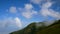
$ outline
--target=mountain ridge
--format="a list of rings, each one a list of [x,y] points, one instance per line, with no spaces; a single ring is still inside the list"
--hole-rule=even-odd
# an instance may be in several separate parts
[[[11,34],[58,34],[56,33],[60,34],[59,30],[60,32],[60,20],[58,20],[56,21],[51,25],[49,26],[43,26],[45,25],[39,26],[40,27],[36,28],[36,23],[34,22],[28,25],[28,26],[21,30],[10,33]],[[43,23],[43,22],[42,21],[42,23]]]

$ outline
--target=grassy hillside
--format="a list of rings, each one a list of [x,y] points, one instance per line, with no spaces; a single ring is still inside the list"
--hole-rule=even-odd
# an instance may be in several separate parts
[[[25,28],[21,30],[15,32],[9,33],[12,34],[30,34],[34,32],[35,24],[37,23],[33,23],[29,25]],[[33,29],[33,30],[32,31],[32,29]]]
[[[37,32],[36,34],[60,34],[60,20],[59,20],[53,24],[42,30]]]
[[[10,33],[11,34],[60,34],[60,20],[56,21],[55,22],[55,23],[47,27],[43,25],[38,27],[37,29],[36,27],[36,23],[32,23],[30,24],[25,28],[21,30]],[[40,24],[41,24],[41,23],[40,22]]]

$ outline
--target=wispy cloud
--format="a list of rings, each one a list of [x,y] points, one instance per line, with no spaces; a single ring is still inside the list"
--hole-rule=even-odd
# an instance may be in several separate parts
[[[41,4],[39,3],[43,0],[30,0],[30,2],[36,4]]]
[[[35,4],[39,5],[41,9],[40,12],[41,15],[47,17],[49,16],[60,19],[60,15],[59,12],[55,11],[54,10],[50,8],[53,4],[54,3],[49,0],[30,0],[30,2]],[[31,4],[26,4],[25,3],[24,8],[17,8],[13,6],[10,7],[8,11],[11,13],[17,13],[19,9],[20,12],[21,10],[20,14],[21,12],[22,16],[26,17],[24,18],[29,18],[34,17],[32,16],[38,13],[38,11],[35,11],[33,5]],[[46,3],[43,3],[44,2]],[[41,3],[43,4],[40,4]]]
[[[50,0],[30,0],[30,2],[34,4],[41,5],[43,3],[47,2],[48,1],[52,1]]]
[[[19,16],[20,13],[23,16],[28,19],[33,17],[33,15],[37,14],[37,11],[34,10],[34,8],[32,4],[26,4],[24,5],[24,8],[21,8],[21,7],[18,8],[18,7],[11,6],[8,11],[8,9],[6,11],[15,14],[15,15]],[[19,11],[20,11],[20,12]],[[18,13],[19,12],[19,13]]]
[[[25,7],[21,9],[25,9],[20,11],[24,11],[22,12],[22,16],[27,17],[25,18],[29,18],[28,19],[33,17],[33,15],[37,14],[37,11],[33,10],[33,8],[32,4],[25,4]]]
[[[22,27],[22,23],[20,19],[17,17],[15,18],[16,24],[18,27]]]
[[[56,18],[60,19],[60,13],[56,11],[55,11],[52,9],[49,8],[51,7],[53,3],[51,2],[46,2],[46,3],[42,5],[40,12],[40,14],[41,14],[46,17],[50,16]]]
[[[52,9],[51,8],[55,2],[51,2],[51,0],[31,0],[32,3],[39,5],[41,9],[40,10],[40,15],[42,15],[45,19],[49,19],[46,17],[52,17],[58,19],[60,19],[60,13],[59,12]],[[53,20],[49,21],[49,20],[46,22],[44,22],[46,26],[53,24],[55,22]],[[44,2],[45,2],[45,3],[44,4]],[[40,5],[40,3],[41,3],[41,4]],[[39,26],[39,25],[38,24],[38,26]]]
[[[17,8],[13,6],[12,6],[9,8],[9,12],[12,13],[16,13],[17,12]]]
[[[24,8],[28,10],[32,9],[33,8],[32,4],[25,4],[25,7]]]
[[[51,17],[55,18],[60,19],[60,13],[58,11],[54,11],[54,10],[50,8],[50,7],[55,3],[50,1],[52,0],[30,0],[30,2],[36,4],[40,6],[41,10],[40,11],[40,15],[44,16],[45,17],[51,16]],[[44,2],[45,2],[45,3],[44,4]],[[41,3],[41,4],[40,5],[40,3]]]
[[[3,33],[8,33],[19,29],[22,28],[22,22],[21,19],[17,17],[15,18],[10,17],[10,18],[5,18],[6,19],[0,20],[0,33],[4,34]],[[2,32],[4,32],[2,33]]]

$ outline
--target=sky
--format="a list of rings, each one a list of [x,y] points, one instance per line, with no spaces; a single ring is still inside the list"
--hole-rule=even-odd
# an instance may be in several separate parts
[[[49,20],[59,20],[60,18],[60,0],[0,0],[0,34],[7,34],[13,31],[21,29],[25,27],[31,23],[34,22],[41,22]],[[49,22],[48,24],[50,24]]]

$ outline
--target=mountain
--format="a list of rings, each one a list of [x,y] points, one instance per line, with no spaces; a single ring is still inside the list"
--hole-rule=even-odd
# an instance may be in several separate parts
[[[36,34],[60,34],[60,20],[56,21],[55,22],[55,23],[42,30],[37,32]]]
[[[56,21],[51,25],[49,26],[45,26],[43,22],[39,22],[38,24],[35,22],[32,23],[28,25],[28,26],[21,30],[10,33],[11,34],[60,34],[60,20]]]

